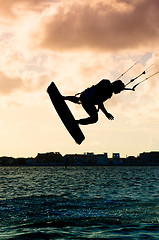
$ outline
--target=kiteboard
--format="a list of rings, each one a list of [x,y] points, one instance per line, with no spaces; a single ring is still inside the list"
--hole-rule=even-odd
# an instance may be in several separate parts
[[[78,124],[75,119],[66,103],[63,98],[59,91],[54,82],[52,82],[49,86],[47,90],[48,93],[54,107],[60,118],[68,131],[75,141],[76,143],[81,144],[82,142],[85,138]]]

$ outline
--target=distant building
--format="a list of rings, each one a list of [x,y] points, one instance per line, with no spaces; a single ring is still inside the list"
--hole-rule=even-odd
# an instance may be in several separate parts
[[[108,162],[107,153],[101,154],[94,154],[92,151],[91,153],[87,152],[88,153],[80,154],[68,154],[64,156],[65,164],[65,165],[70,166],[95,166],[108,165]]]
[[[155,151],[150,151],[152,152],[148,152],[140,153],[139,156],[140,160],[142,161],[143,165],[159,165],[159,152]]]
[[[141,153],[137,157],[131,156],[126,157],[128,158],[120,158],[120,154],[118,153],[114,153],[112,154],[112,158],[108,158],[108,157],[107,153],[99,154],[95,154],[92,152],[87,152],[83,154],[68,154],[63,157],[59,152],[39,153],[38,153],[36,157],[32,158],[33,157],[27,158],[21,158],[5,157],[7,156],[0,157],[0,166],[66,166],[119,166],[159,166],[159,152],[157,151],[153,151],[149,152],[145,152]]]
[[[120,159],[120,154],[118,153],[113,153],[112,157],[113,165],[120,165],[121,164]]]
[[[85,165],[85,155],[81,154],[67,154],[64,156],[65,166],[76,166]]]
[[[36,165],[43,166],[48,165],[59,166],[64,165],[64,162],[62,156],[59,152],[51,152],[49,153],[38,153],[38,155],[34,158],[30,159],[27,161],[28,165]]]
[[[128,156],[125,160],[124,162],[123,160],[123,165],[132,166],[141,165],[141,163],[140,159],[138,159],[134,156]]]
[[[86,152],[88,153],[84,153],[84,155],[89,156],[94,156],[94,153],[92,152]]]
[[[109,165],[108,158],[108,157],[107,153],[103,153],[105,154],[97,154],[96,157],[97,161],[97,165],[101,166],[102,165]]]

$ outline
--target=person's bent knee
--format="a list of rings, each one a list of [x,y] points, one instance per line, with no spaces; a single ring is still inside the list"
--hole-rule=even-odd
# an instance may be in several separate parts
[[[77,120],[77,123],[82,125],[86,125],[96,123],[98,120],[98,115],[96,116],[92,116],[85,119],[81,119]]]
[[[98,115],[91,117],[91,119],[92,123],[96,123],[98,120]]]

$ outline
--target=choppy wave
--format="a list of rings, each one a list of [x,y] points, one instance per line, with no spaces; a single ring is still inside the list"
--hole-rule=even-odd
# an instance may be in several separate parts
[[[159,167],[101,167],[97,168],[93,167],[88,167],[82,168],[80,167],[64,169],[61,167],[18,168],[0,168],[1,173],[0,182],[0,239],[81,239],[92,238],[117,239],[159,239]]]

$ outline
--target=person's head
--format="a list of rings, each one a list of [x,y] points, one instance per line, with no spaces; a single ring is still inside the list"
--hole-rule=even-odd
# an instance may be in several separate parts
[[[113,92],[116,94],[117,94],[124,90],[125,86],[123,82],[121,80],[117,80],[112,83],[113,88]]]

